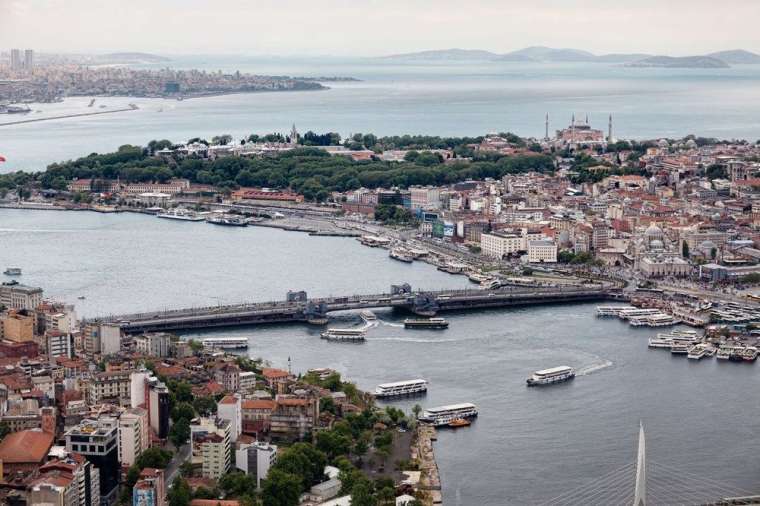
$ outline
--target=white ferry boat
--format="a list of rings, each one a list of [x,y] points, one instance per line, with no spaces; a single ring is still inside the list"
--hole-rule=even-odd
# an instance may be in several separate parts
[[[381,384],[376,387],[375,392],[375,396],[379,398],[398,396],[409,395],[426,392],[428,384],[426,380],[420,379],[413,379],[415,380],[410,380],[395,382]]]
[[[622,311],[627,310],[636,309],[631,306],[597,306],[597,316],[602,317],[615,317],[619,316]]]
[[[390,258],[407,263],[412,263],[414,259],[411,254],[410,254],[405,250],[397,248],[390,250],[389,255]]]
[[[366,328],[331,328],[333,329],[328,329],[321,333],[321,338],[329,340],[359,342],[365,340]]]
[[[668,314],[658,312],[654,314],[630,317],[628,318],[630,326],[642,326],[657,327],[672,326],[681,322]]]
[[[163,212],[156,215],[158,218],[175,220],[184,221],[190,221],[195,222],[204,221],[205,218],[192,211],[182,208],[178,208]]]
[[[631,308],[621,310],[617,315],[623,319],[627,319],[648,316],[662,313],[659,309],[649,309]]]
[[[377,317],[372,311],[368,310],[362,310],[360,313],[360,317],[366,322],[376,321]]]
[[[527,386],[540,386],[563,382],[573,379],[575,377],[575,373],[574,369],[568,366],[560,366],[558,367],[536,371],[527,381]]]
[[[648,348],[671,348],[673,344],[673,339],[663,338],[658,336],[658,337],[649,338],[648,343]]]
[[[471,403],[462,403],[430,408],[425,410],[420,418],[421,421],[437,426],[447,425],[454,420],[461,419],[465,419],[477,417],[478,413],[476,405]]]
[[[685,343],[678,342],[674,342],[671,348],[671,354],[678,355],[684,355],[688,354],[689,350],[689,345]]]
[[[21,268],[15,267],[9,267],[2,273],[8,276],[19,276],[23,273],[22,272]]]
[[[205,347],[211,349],[248,349],[248,339],[244,337],[239,338],[235,337],[206,338],[202,342]]]
[[[700,360],[706,356],[706,351],[703,345],[698,344],[688,349],[687,358],[693,360]]]

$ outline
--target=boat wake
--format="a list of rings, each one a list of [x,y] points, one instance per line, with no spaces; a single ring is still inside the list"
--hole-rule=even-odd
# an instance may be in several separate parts
[[[396,337],[368,337],[364,339],[367,341],[394,341],[398,342],[419,343],[447,343],[463,341],[465,339],[428,339],[418,338]]]
[[[608,360],[604,360],[604,361],[579,368],[575,376],[585,376],[607,368],[612,366],[613,362]]]
[[[379,324],[386,326],[398,328],[404,328],[404,325],[399,323],[393,323],[381,320],[377,320]]]

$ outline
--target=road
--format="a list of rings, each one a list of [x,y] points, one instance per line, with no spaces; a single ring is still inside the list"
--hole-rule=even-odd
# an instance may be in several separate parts
[[[191,446],[189,443],[182,446],[178,452],[177,451],[165,471],[166,488],[170,487],[173,481],[179,474],[179,469],[182,464],[190,459],[191,453]]]

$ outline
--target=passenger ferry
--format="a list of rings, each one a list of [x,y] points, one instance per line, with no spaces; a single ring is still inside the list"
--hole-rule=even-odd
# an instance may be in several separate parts
[[[366,328],[331,328],[321,333],[321,338],[323,339],[341,341],[360,342],[365,340]]]
[[[671,354],[678,355],[687,355],[689,351],[689,345],[685,343],[679,342],[674,342],[671,348]]]
[[[372,311],[368,310],[362,310],[360,313],[360,317],[366,322],[368,323],[372,321],[376,321],[377,317]]]
[[[687,359],[700,360],[706,356],[706,351],[704,345],[698,344],[688,349]]]
[[[389,253],[389,257],[396,260],[407,263],[412,263],[414,259],[411,254],[410,254],[405,250],[398,248],[392,249]]]
[[[223,216],[219,217],[210,218],[206,219],[207,223],[224,226],[243,227],[247,226],[248,224],[246,220],[242,218],[234,217]]]
[[[727,345],[725,344],[720,346],[716,354],[716,358],[722,360],[730,360],[732,356],[737,354],[737,352],[743,349],[743,346],[731,345]]]
[[[190,221],[195,222],[204,221],[204,217],[203,217],[192,211],[182,208],[177,208],[175,209],[157,214],[156,217],[166,219],[176,220],[183,221]]]
[[[597,316],[602,317],[615,317],[620,316],[621,311],[635,309],[635,308],[631,306],[597,306]]]
[[[672,339],[664,338],[658,336],[658,337],[649,338],[648,343],[648,348],[668,348],[668,349],[672,347],[674,341]]]
[[[211,349],[248,349],[248,338],[242,337],[241,338],[231,337],[225,338],[222,337],[218,338],[207,338],[202,341],[204,347]]]
[[[2,273],[8,276],[19,276],[23,273],[22,272],[21,268],[15,267],[9,267]]]
[[[428,381],[421,379],[415,379],[413,380],[409,380],[382,384],[378,385],[375,390],[375,396],[379,398],[409,395],[421,393],[425,393],[427,390]]]
[[[568,366],[560,366],[558,367],[536,371],[527,381],[527,386],[537,386],[548,385],[568,381],[575,377],[575,373],[574,369]]]
[[[444,329],[448,328],[449,324],[444,318],[438,317],[434,317],[427,319],[404,319],[404,328],[440,329]]]
[[[425,410],[420,418],[421,421],[429,423],[435,426],[440,426],[447,425],[451,422],[458,419],[467,419],[477,417],[478,413],[476,405],[471,403],[462,403],[430,408]]]

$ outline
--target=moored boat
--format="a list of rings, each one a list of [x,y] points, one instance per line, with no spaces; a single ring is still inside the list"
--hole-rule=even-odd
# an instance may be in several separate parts
[[[205,220],[211,224],[225,226],[244,227],[248,225],[247,221],[244,219],[236,217],[223,216],[219,217],[209,218]]]
[[[461,419],[470,419],[478,416],[478,411],[476,405],[471,403],[462,403],[429,408],[425,410],[419,420],[437,426],[447,425],[454,420]]]
[[[678,342],[674,342],[671,348],[671,354],[676,355],[687,355],[689,351],[689,347],[686,343]]]
[[[19,276],[23,273],[22,272],[21,268],[15,267],[8,267],[4,272],[5,275],[10,276]]]
[[[412,263],[413,259],[412,255],[405,250],[398,248],[390,250],[389,255],[390,258],[407,263]]]
[[[178,208],[163,212],[156,215],[159,218],[165,219],[169,219],[181,221],[190,221],[195,222],[204,221],[204,217],[203,217],[192,211],[182,208]]]
[[[657,337],[652,337],[654,338],[649,338],[648,343],[648,348],[671,348],[673,344],[673,340],[672,339]]]
[[[561,366],[537,371],[527,380],[527,386],[543,386],[568,381],[575,377],[575,373],[574,369],[568,366]]]
[[[450,421],[447,425],[452,428],[457,428],[469,426],[471,425],[471,422],[468,420],[460,418]]]
[[[706,356],[705,346],[698,344],[688,349],[687,358],[693,360],[700,360]]]

